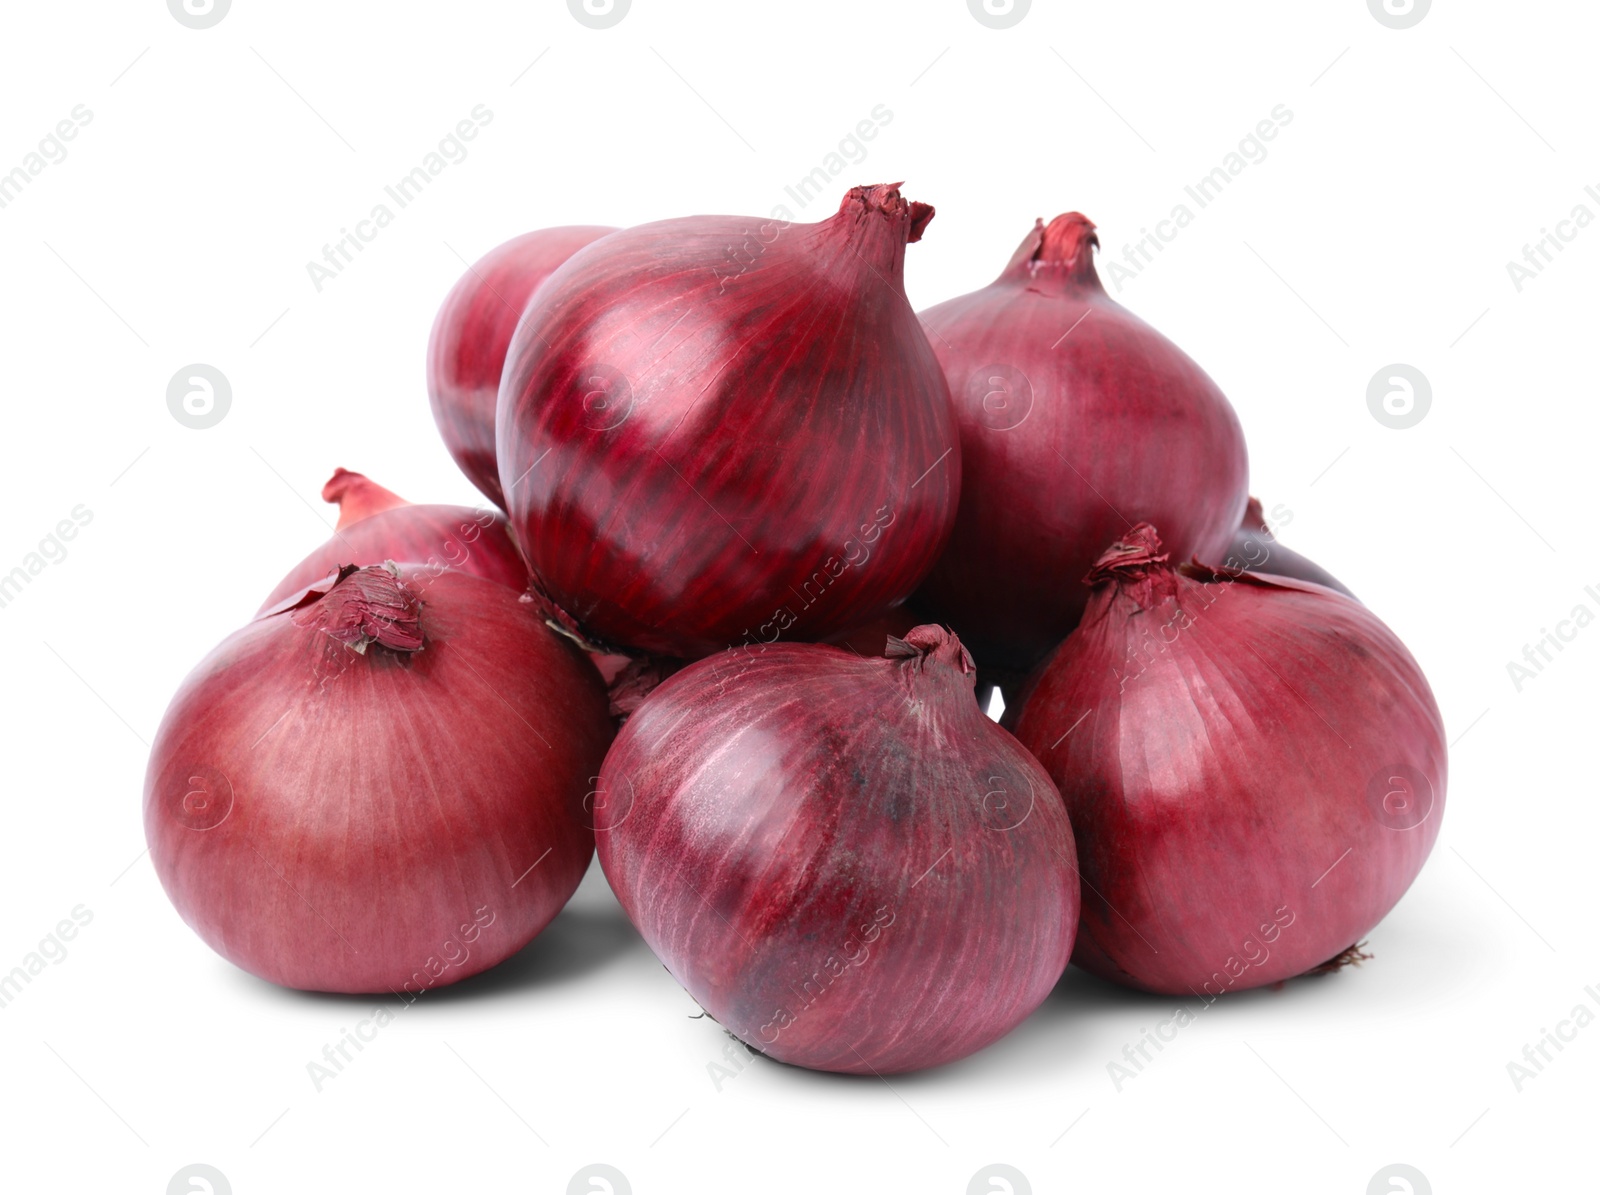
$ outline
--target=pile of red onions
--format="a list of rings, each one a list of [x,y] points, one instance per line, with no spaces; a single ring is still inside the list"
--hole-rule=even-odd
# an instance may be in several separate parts
[[[584,802],[612,735],[601,681],[576,647],[548,628],[512,590],[460,572],[378,566],[345,569],[256,619],[215,648],[185,681],[167,712],[151,753],[145,788],[145,828],[156,870],[179,913],[219,954],[259,977],[293,988],[352,993],[420,992],[478,973],[517,952],[560,911],[584,874],[594,846]]]
[[[976,668],[956,637],[933,625],[888,641],[886,655],[870,660],[834,647],[784,644],[747,659],[718,656],[690,666],[657,689],[623,728],[601,771],[595,824],[601,863],[621,903],[657,956],[717,1022],[747,1044],[780,1060],[822,1070],[876,1075],[925,1068],[966,1056],[1010,1031],[1042,1002],[1059,978],[1071,949],[1079,899],[1073,836],[1058,794],[1036,761],[977,708],[972,696]]]
[[[1072,628],[1084,606],[1078,582],[1105,546],[1139,520],[1157,524],[1180,557],[1219,558],[1237,527],[1247,499],[1246,449],[1237,418],[1223,394],[1197,364],[1166,338],[1106,295],[1095,270],[1092,250],[1099,244],[1091,222],[1074,211],[1034,228],[990,286],[930,308],[921,315],[953,393],[960,424],[963,485],[955,532],[923,589],[923,608],[960,632],[984,668],[1028,670]]]
[[[940,552],[954,517],[961,478],[956,427],[943,375],[902,288],[905,246],[921,237],[934,209],[905,200],[894,186],[853,188],[834,217],[809,226],[735,217],[698,217],[648,224],[611,235],[577,252],[537,290],[511,343],[500,390],[497,451],[507,512],[537,585],[594,639],[690,659],[749,644],[824,637],[873,618],[907,598]]]
[[[1015,723],[1016,737],[1042,762],[1061,791],[1078,838],[1085,899],[1073,962],[1097,974],[1157,993],[1216,995],[1303,974],[1356,945],[1402,896],[1421,868],[1438,834],[1445,796],[1446,748],[1442,722],[1428,684],[1407,649],[1365,606],[1317,584],[1170,562],[1152,527],[1141,524],[1103,554],[1087,578],[1092,593],[1081,624],[1035,676]]]
[[[916,314],[903,289],[904,256],[934,215],[891,185],[853,187],[835,215],[814,224],[720,216],[540,230],[499,245],[466,272],[438,311],[428,349],[427,388],[447,451],[498,509],[412,504],[341,468],[322,493],[341,508],[336,533],[289,572],[256,616],[203,660],[173,698],[148,763],[144,819],[156,872],[182,916],[219,954],[275,984],[336,992],[417,993],[476,974],[517,952],[556,916],[597,854],[622,908],[667,969],[723,1028],[758,1052],[808,1068],[876,1076],[951,1063],[999,1039],[1040,1007],[1071,961],[1120,983],[1164,994],[1217,996],[1345,962],[1416,877],[1438,833],[1446,791],[1444,730],[1426,679],[1398,639],[1326,571],[1280,545],[1248,489],[1244,439],[1230,404],[1193,359],[1106,295],[1094,271],[1095,226],[1076,212],[1037,225],[993,284]],[[994,685],[1008,701],[1004,727],[982,715]]]

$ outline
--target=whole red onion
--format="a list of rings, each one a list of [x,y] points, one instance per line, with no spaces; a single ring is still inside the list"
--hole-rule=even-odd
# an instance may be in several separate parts
[[[1355,944],[1393,907],[1419,872],[1438,833],[1445,800],[1446,747],[1441,719],[1425,677],[1401,642],[1361,604],[1313,583],[1169,562],[1152,528],[1141,524],[1099,558],[1088,579],[1094,590],[1081,624],[1034,677],[1016,723],[1016,735],[1042,762],[1060,788],[1080,842],[1084,899],[1074,962],[1102,976],[1158,993],[1213,995],[1273,982],[1309,971]]]
[[[956,527],[918,600],[962,635],[984,667],[1027,671],[1071,629],[1084,608],[1080,579],[1106,544],[1140,520],[1158,524],[1179,556],[1220,557],[1238,524],[1247,498],[1247,453],[1237,417],[1216,384],[1183,351],[1107,295],[1095,271],[1092,250],[1099,244],[1091,222],[1076,211],[1035,227],[991,286],[927,309],[921,316],[949,381],[961,428],[963,487]]]
[[[145,786],[145,828],[157,874],[181,916],[222,956],[261,978],[290,987],[339,992],[421,991],[475,974],[518,951],[554,917],[577,886],[591,857],[593,837],[584,813],[585,797],[611,737],[603,685],[576,647],[549,629],[510,589],[460,572],[376,566],[346,570],[230,636],[187,677],[168,709],[152,750]]]
[[[470,266],[448,294],[435,319],[428,348],[427,381],[433,415],[448,450],[467,478],[496,505],[504,508],[495,453],[495,419],[498,390],[508,344],[530,296],[546,278],[580,248],[616,230],[597,226],[570,226],[531,231],[499,245]]]
[[[658,654],[695,659],[731,645],[820,637],[867,621],[907,597],[936,557],[954,516],[959,484],[956,429],[943,376],[902,290],[903,255],[934,214],[930,206],[905,201],[894,186],[853,188],[833,218],[807,225],[705,215],[626,229],[578,252],[535,294],[508,352],[500,399],[497,447],[510,520],[538,584],[594,638]]]
[[[450,568],[491,580],[520,593],[527,588],[527,572],[502,515],[491,509],[438,504],[412,505],[364,476],[339,467],[322,491],[323,501],[338,504],[341,513],[333,537],[295,566],[270,594],[257,613],[265,612],[346,564],[372,565],[389,560],[425,565],[434,571]]]
[[[1319,584],[1352,597],[1352,592],[1325,569],[1307,558],[1281,545],[1266,519],[1259,501],[1251,496],[1244,516],[1224,559],[1225,567],[1294,578]]]
[[[1012,737],[984,717],[973,699],[974,666],[960,642],[936,626],[922,626],[889,643],[887,657],[867,659],[827,646],[778,643],[733,669],[724,655],[700,661],[660,685],[625,725],[601,769],[596,824],[600,861],[625,911],[669,971],[723,1027],[754,1048],[786,1062],[822,1070],[880,1074],[925,1068],[963,1057],[1004,1035],[1044,1001],[1069,959],[1079,900],[1072,829],[1048,777]]]

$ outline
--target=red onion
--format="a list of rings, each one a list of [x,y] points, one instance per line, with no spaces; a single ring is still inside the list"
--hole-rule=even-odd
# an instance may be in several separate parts
[[[1240,569],[1309,581],[1353,597],[1351,591],[1326,570],[1312,561],[1278,543],[1273,529],[1267,522],[1259,501],[1251,496],[1241,524],[1227,552],[1224,564],[1227,568]]]
[[[459,572],[375,566],[348,570],[251,622],[216,648],[182,684],[159,729],[145,780],[145,828],[157,873],[179,913],[219,954],[261,978],[290,987],[339,992],[423,991],[483,971],[521,948],[555,916],[583,877],[594,841],[582,807],[611,735],[602,683],[574,645],[552,632],[511,589]]]
[[[956,528],[919,601],[963,636],[985,668],[1029,669],[1073,627],[1084,608],[1080,579],[1106,544],[1143,519],[1160,526],[1177,554],[1218,558],[1229,543],[1246,503],[1247,467],[1244,439],[1233,409],[1211,379],[1181,350],[1106,294],[1093,266],[1094,224],[1076,211],[1035,227],[991,286],[928,309],[921,315],[949,381],[960,421],[964,480]]]
[[[412,505],[360,474],[339,468],[322,490],[323,501],[339,504],[340,516],[333,536],[293,568],[268,597],[257,613],[265,612],[348,563],[371,565],[390,560],[425,565],[436,572],[448,567],[490,580],[520,592],[527,588],[527,573],[503,517],[495,510],[449,505]]]
[[[578,252],[537,292],[511,344],[502,383],[497,444],[510,519],[538,584],[594,638],[662,655],[694,658],[734,645],[816,638],[865,622],[907,597],[938,554],[952,521],[960,482],[956,432],[945,381],[902,290],[905,244],[918,239],[934,210],[905,200],[893,186],[855,187],[832,218],[809,226],[705,215],[628,228]]]
[[[1060,788],[1080,842],[1084,900],[1074,962],[1097,974],[1157,993],[1212,995],[1270,983],[1311,970],[1355,944],[1392,908],[1418,874],[1438,833],[1445,798],[1446,748],[1440,716],[1422,671],[1398,639],[1361,604],[1313,583],[1169,562],[1152,528],[1141,524],[1099,558],[1088,579],[1094,590],[1082,622],[1034,678],[1016,723],[1016,735],[1042,762]]]
[[[1048,777],[1013,738],[983,716],[973,699],[974,666],[960,642],[936,626],[922,626],[889,643],[887,657],[869,659],[819,645],[774,644],[732,671],[725,655],[699,661],[659,686],[623,728],[601,771],[595,820],[600,861],[624,909],[668,970],[722,1026],[752,1047],[785,1062],[823,1070],[880,1074],[924,1068],[963,1057],[1008,1033],[1047,997],[1069,958],[1079,902],[1072,829]]]
[[[474,263],[453,287],[436,316],[428,346],[427,381],[435,421],[453,459],[473,484],[499,507],[504,507],[495,452],[495,419],[498,390],[507,347],[529,297],[546,278],[580,248],[616,230],[608,227],[572,226],[533,231],[504,242]]]

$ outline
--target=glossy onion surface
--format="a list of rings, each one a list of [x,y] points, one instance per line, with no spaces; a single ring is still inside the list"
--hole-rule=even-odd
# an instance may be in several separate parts
[[[1244,517],[1222,562],[1223,566],[1232,569],[1241,569],[1313,582],[1354,598],[1350,590],[1324,568],[1304,556],[1285,547],[1279,542],[1273,529],[1267,522],[1259,501],[1252,497],[1249,501]]]
[[[1040,759],[1061,790],[1078,836],[1085,899],[1073,962],[1097,974],[1157,993],[1215,995],[1302,975],[1356,944],[1393,907],[1418,874],[1438,834],[1445,801],[1446,749],[1440,715],[1426,680],[1404,645],[1363,605],[1315,584],[1169,563],[1152,529],[1142,524],[1100,558],[1092,574],[1094,589],[1084,620],[1034,678],[1016,723],[1016,735]]]
[[[1058,794],[1034,759],[976,707],[971,656],[939,627],[923,626],[888,644],[894,658],[867,659],[828,646],[779,644],[736,661],[720,655],[692,665],[657,688],[621,731],[602,772],[595,820],[600,861],[624,909],[668,970],[725,1029],[774,1058],[819,1070],[879,1074],[925,1068],[966,1056],[1010,1031],[1044,1000],[1069,958],[1079,901],[1072,832]]]
[[[1219,559],[1238,525],[1247,497],[1247,457],[1241,429],[1229,402],[1202,369],[1178,347],[1106,294],[1093,265],[1094,225],[1071,212],[1033,229],[995,283],[922,312],[932,345],[947,375],[960,422],[964,479],[956,530],[918,599],[932,615],[954,627],[986,669],[1030,670],[1076,624],[1087,596],[1079,582],[1106,545],[1139,520],[1158,525],[1178,558]]]
[[[158,876],[180,914],[216,952],[261,978],[293,988],[368,993],[425,991],[487,969],[524,946],[564,906],[591,859],[593,838],[583,803],[612,734],[602,683],[575,646],[546,627],[510,589],[462,573],[376,567],[347,572],[324,593],[314,589],[231,635],[185,679],[164,718],[151,754],[145,789],[145,829]]]
[[[498,390],[507,348],[528,299],[539,285],[577,250],[616,230],[597,226],[567,226],[528,232],[496,247],[470,266],[447,296],[434,321],[427,354],[427,384],[434,418],[449,452],[468,479],[496,505],[504,508],[495,453],[495,421]]]
[[[960,483],[956,431],[945,380],[902,290],[904,246],[919,237],[933,210],[883,186],[851,190],[836,216],[812,225],[732,217],[692,217],[629,228],[577,252],[535,295],[511,345],[501,389],[497,449],[511,523],[539,585],[594,638],[663,655],[697,658],[733,645],[825,636],[869,620],[908,596],[937,556],[953,520]]]
[[[440,504],[412,505],[364,476],[340,468],[321,491],[324,501],[340,505],[340,515],[334,536],[296,565],[274,589],[257,612],[264,612],[347,564],[372,565],[392,561],[422,564],[434,572],[449,567],[493,581],[520,593],[527,587],[527,572],[502,515],[496,510]]]

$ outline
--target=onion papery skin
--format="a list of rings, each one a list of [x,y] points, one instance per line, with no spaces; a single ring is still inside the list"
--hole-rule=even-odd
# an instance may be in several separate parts
[[[852,630],[832,635],[821,641],[867,657],[881,655],[891,637],[904,637],[908,631],[927,621],[906,607],[897,607],[886,614]],[[998,687],[1005,688],[1001,678],[980,667],[975,687],[974,697],[980,709],[987,709],[993,690]]]
[[[263,613],[346,564],[373,565],[389,560],[415,563],[436,571],[450,568],[492,581],[520,593],[527,588],[527,572],[504,517],[497,510],[440,504],[410,504],[358,473],[339,468],[321,492],[325,501],[339,504],[341,512],[334,536],[296,565],[272,591],[257,613]]]
[[[933,210],[883,186],[851,190],[837,215],[813,225],[720,216],[691,217],[629,228],[579,251],[539,289],[513,339],[501,386],[497,447],[510,520],[537,583],[596,640],[688,660],[747,643],[818,639],[869,620],[905,599],[933,563],[952,525],[959,489],[959,451],[948,389],[902,288],[904,246],[919,237]]]
[[[1283,546],[1266,520],[1259,501],[1251,496],[1241,524],[1223,559],[1223,567],[1293,578],[1318,584],[1353,598],[1354,594],[1328,571],[1306,557]]]
[[[612,734],[602,683],[577,647],[552,631],[509,589],[464,573],[381,567],[340,571],[338,584],[311,589],[230,636],[184,680],[159,729],[146,775],[145,830],[156,872],[180,915],[215,951],[256,976],[286,987],[344,993],[414,993],[459,980],[496,964],[529,942],[567,902],[591,859],[593,837],[584,802]]]
[[[1032,679],[1014,730],[1059,785],[1078,836],[1084,901],[1073,962],[1103,977],[1161,994],[1214,996],[1303,974],[1360,941],[1397,902],[1420,871],[1438,834],[1445,803],[1446,747],[1440,714],[1421,670],[1400,641],[1363,605],[1316,584],[1188,564],[1172,567],[1149,525],[1141,525],[1104,555],[1091,576],[1094,587],[1083,621]]]
[[[1239,523],[1247,497],[1247,452],[1237,416],[1217,385],[1181,349],[1106,294],[1094,268],[1095,225],[1076,212],[1036,225],[994,284],[925,310],[921,317],[949,382],[960,422],[964,479],[960,509],[949,544],[918,597],[920,606],[958,632],[984,667],[1029,671],[1072,629],[1087,597],[1079,582],[1106,544],[1142,520],[1159,526],[1179,558],[1219,559]]]
[[[617,229],[598,226],[566,226],[529,232],[499,245],[470,266],[448,294],[434,321],[427,352],[427,384],[434,418],[448,451],[467,478],[496,505],[504,509],[495,449],[495,425],[498,391],[507,349],[528,300],[545,279],[578,250]]]
[[[1072,831],[1058,796],[1037,762],[975,706],[971,657],[940,628],[922,626],[888,645],[895,658],[867,659],[823,645],[778,644],[731,670],[722,656],[700,661],[660,685],[624,726],[603,767],[595,818],[599,858],[621,904],[658,958],[712,1017],[748,1045],[781,1061],[820,1070],[881,1075],[926,1068],[967,1056],[1013,1029],[1047,997],[1069,958],[1079,899]]]

